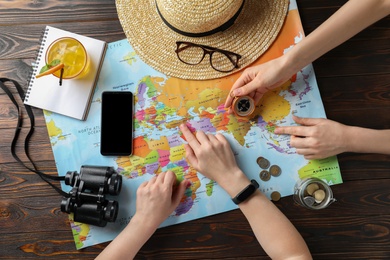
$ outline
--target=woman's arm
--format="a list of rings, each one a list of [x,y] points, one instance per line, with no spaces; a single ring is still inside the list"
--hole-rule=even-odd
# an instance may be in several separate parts
[[[327,52],[341,44],[375,22],[385,17],[390,14],[390,0],[350,0],[345,4],[335,13],[311,33],[293,48],[285,55],[288,61],[286,66],[293,68],[291,69],[292,75]]]
[[[349,152],[372,153],[386,154],[390,154],[390,130],[377,130],[358,127],[352,126],[348,126],[348,136],[347,147],[346,151]]]
[[[269,256],[273,259],[311,259],[310,253],[304,240],[292,224],[263,193],[257,190],[252,196],[245,201],[239,204],[239,207],[247,219],[254,233],[260,244]],[[185,147],[186,149],[186,158],[193,167],[207,177],[215,181],[232,197],[234,197],[247,186],[250,182],[243,172],[238,168],[232,151],[229,144],[222,134],[214,135],[207,135],[200,131],[198,131],[195,137],[185,125],[181,125],[180,128],[188,143]]]
[[[332,49],[344,42],[368,26],[382,18],[390,14],[390,0],[350,0],[328,19],[316,29],[292,48],[290,51],[280,57],[265,63],[245,69],[243,73],[233,85],[229,95],[226,100],[225,105],[226,108],[230,107],[234,97],[238,96],[249,95],[254,98],[256,105],[267,91],[279,87],[301,69]]]
[[[390,130],[376,130],[359,127],[344,125],[328,119],[320,118],[304,118],[293,116],[293,120],[301,126],[285,126],[277,127],[274,132],[276,134],[286,134],[291,135],[290,140],[290,145],[296,149],[297,153],[303,155],[307,159],[319,159],[329,157],[340,153],[347,152],[375,153],[390,154]]]
[[[159,174],[148,181],[141,184],[137,191],[136,208],[136,212],[128,225],[105,249],[96,259],[133,259],[144,243],[148,240],[163,221],[175,210],[184,194],[185,189],[188,188],[189,181],[184,180],[176,187],[177,180],[175,175],[172,171],[167,171]]]

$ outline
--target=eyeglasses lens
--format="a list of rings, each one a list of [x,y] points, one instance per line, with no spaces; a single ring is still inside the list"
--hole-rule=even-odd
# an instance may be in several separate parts
[[[217,51],[212,53],[211,58],[210,57],[212,67],[217,70],[223,72],[229,72],[233,70],[238,61],[238,60],[237,56],[233,55],[225,54]]]
[[[204,52],[202,48],[197,46],[193,46],[184,44],[181,44],[178,49],[177,55],[181,61],[188,64],[193,65],[199,64],[202,60],[204,56]]]

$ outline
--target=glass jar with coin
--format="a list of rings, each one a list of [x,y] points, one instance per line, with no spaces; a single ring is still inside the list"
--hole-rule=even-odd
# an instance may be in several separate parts
[[[307,208],[312,209],[322,209],[328,207],[332,203],[336,201],[333,197],[333,193],[331,189],[328,184],[321,180],[317,178],[307,178],[297,182],[294,188],[294,193],[293,198],[295,202]]]

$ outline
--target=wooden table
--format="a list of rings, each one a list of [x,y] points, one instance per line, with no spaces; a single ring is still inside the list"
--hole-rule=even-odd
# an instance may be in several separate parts
[[[282,199],[276,204],[294,224],[304,237],[315,259],[390,259],[390,156],[373,154],[356,154],[346,153],[338,156],[344,184],[333,186],[334,195],[338,201],[326,209],[312,212],[294,204],[291,196]],[[18,112],[1,89],[0,91],[0,259],[29,259],[43,257],[51,259],[94,258],[108,243],[76,251],[67,216],[60,211],[60,196],[35,174],[28,171],[15,162],[10,153],[10,147]],[[328,118],[347,124],[378,129],[390,129],[390,16],[373,25],[350,40],[314,62],[315,71]],[[19,81],[26,89],[31,63],[35,57],[42,29],[49,25],[110,42],[126,38],[118,20],[114,1],[63,1],[17,0],[13,1],[0,1],[0,77],[7,77]],[[269,259],[259,245],[242,213],[238,210],[161,229],[148,241],[139,253],[137,259]],[[35,134],[31,140],[31,156],[41,171],[56,175],[56,169],[42,112],[35,108],[36,122]],[[311,32],[347,1],[339,0],[325,1],[297,0],[306,35]],[[18,142],[17,151],[24,161],[23,142]],[[22,131],[22,140],[28,129],[28,119]]]

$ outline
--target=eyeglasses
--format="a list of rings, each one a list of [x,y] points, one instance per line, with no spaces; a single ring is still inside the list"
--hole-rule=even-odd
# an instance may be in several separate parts
[[[238,62],[241,57],[241,55],[228,51],[208,46],[196,44],[190,42],[176,41],[177,47],[175,51],[179,60],[186,64],[191,65],[196,65],[200,63],[208,53],[210,56],[210,66],[217,71],[226,73],[230,72],[239,67]]]

